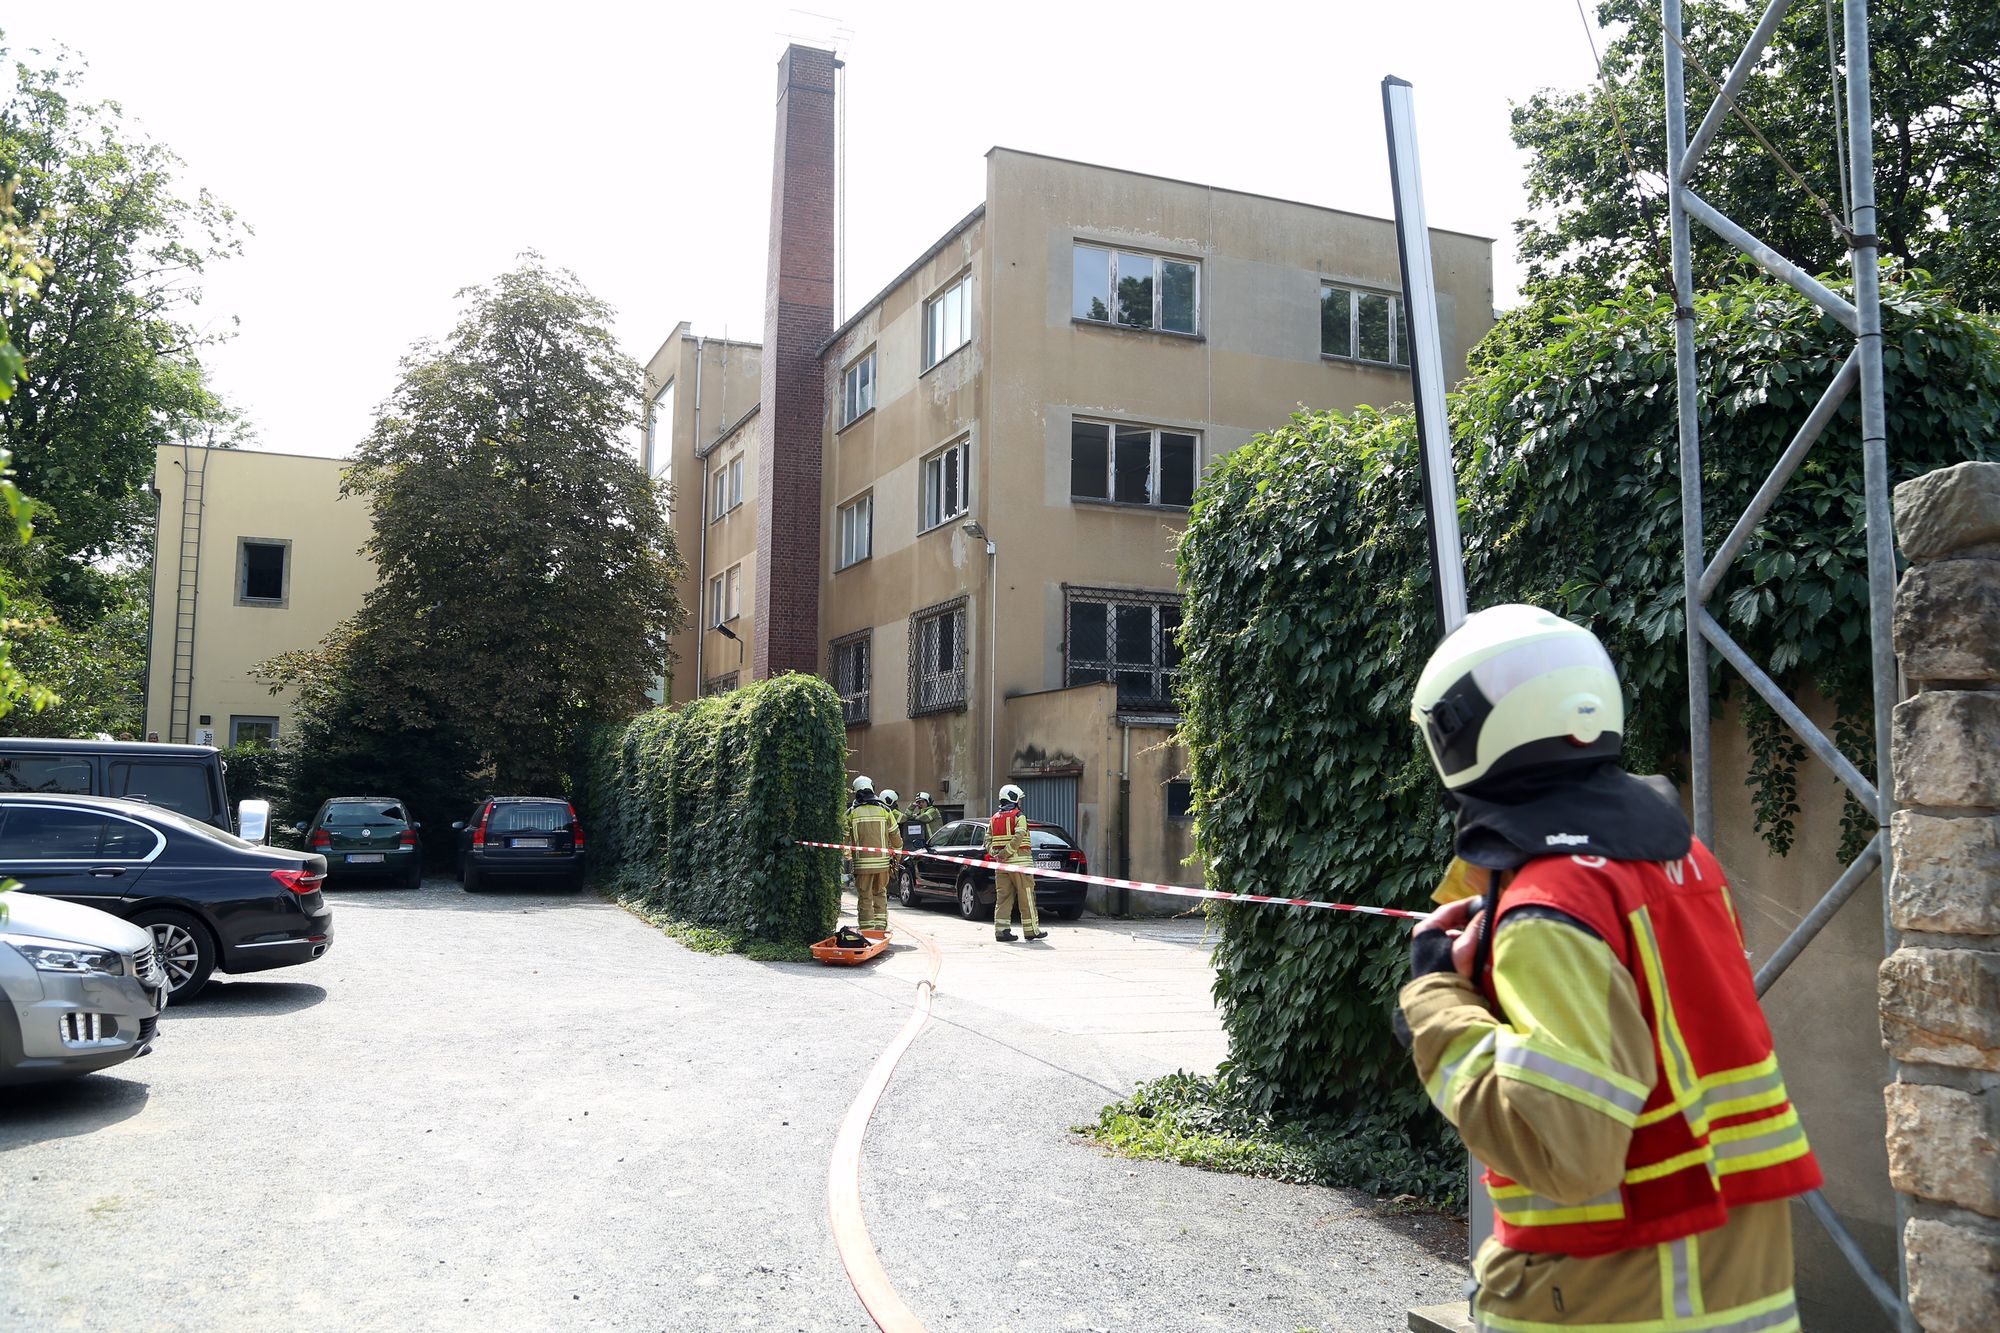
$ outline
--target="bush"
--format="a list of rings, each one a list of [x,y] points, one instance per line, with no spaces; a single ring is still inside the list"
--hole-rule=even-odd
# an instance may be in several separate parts
[[[1301,415],[1221,460],[1202,483],[1181,548],[1184,735],[1191,752],[1198,843],[1211,889],[1421,907],[1450,855],[1446,805],[1406,714],[1416,677],[1437,639],[1413,421],[1368,410]],[[1493,330],[1452,406],[1471,603],[1537,602],[1592,625],[1619,664],[1628,694],[1627,749],[1635,768],[1672,768],[1687,733],[1671,313],[1668,300],[1638,292],[1621,308],[1516,311]],[[1249,1114],[1337,1122],[1379,1113],[1404,1126],[1415,1164],[1446,1136],[1389,1033],[1389,1015],[1404,972],[1404,931],[1377,919],[1222,903],[1215,989],[1231,1039],[1224,1079]],[[1784,682],[1815,684],[1837,701],[1860,699],[1841,737],[1864,772],[1873,768],[1868,724],[1865,555],[1857,399],[1851,397],[1744,553],[1714,612]],[[1718,545],[1852,341],[1791,290],[1765,281],[1698,295],[1708,550]],[[1885,296],[1893,480],[1980,455],[2000,439],[2000,328],[1902,287]],[[1774,730],[1751,728],[1767,838],[1784,838],[1792,754]]]
[[[614,894],[678,927],[703,931],[700,941],[727,940],[735,947],[772,946],[797,951],[832,932],[839,907],[838,852],[798,846],[799,841],[840,841],[846,758],[845,728],[837,695],[825,681],[810,676],[788,675],[670,709],[651,710],[623,727],[600,727],[586,735],[576,788],[594,839],[596,872]]]
[[[285,799],[285,763],[282,753],[271,745],[250,742],[225,748],[219,752],[225,766],[228,791],[232,803],[239,803],[246,799],[264,799],[277,804]]]

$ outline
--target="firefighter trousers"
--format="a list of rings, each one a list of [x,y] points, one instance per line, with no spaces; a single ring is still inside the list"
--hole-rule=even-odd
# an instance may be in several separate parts
[[[1035,933],[1039,931],[1033,876],[1026,873],[998,869],[995,876],[996,881],[995,928],[996,936],[1007,930],[1017,906],[1025,932]]]
[[[877,870],[855,870],[858,926],[862,929],[888,929],[887,892],[890,870],[885,868]]]

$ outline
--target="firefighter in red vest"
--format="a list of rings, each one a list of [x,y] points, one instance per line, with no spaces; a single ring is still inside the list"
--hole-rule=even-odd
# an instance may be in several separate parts
[[[1742,930],[1718,861],[1693,836],[1671,787],[1626,773],[1619,761],[1624,712],[1610,656],[1589,632],[1543,610],[1515,604],[1475,613],[1430,658],[1417,687],[1411,715],[1456,806],[1454,881],[1470,872],[1484,896],[1450,902],[1415,927],[1401,1009],[1424,1088],[1486,1170],[1496,1229],[1475,1258],[1473,1311],[1479,1328],[1521,1333],[1577,1326],[1662,1333],[1727,1328],[1779,1333],[1797,1329],[1788,1199],[1818,1187],[1822,1177],[1786,1092],[1746,960]]]
[[[999,808],[991,818],[985,841],[986,857],[1009,866],[1032,866],[1032,841],[1029,821],[1020,807],[1024,796],[1021,788],[1010,783],[999,788]],[[1010,925],[1017,901],[1026,940],[1043,940],[1048,934],[1039,927],[1033,875],[1025,870],[995,869],[995,938],[1006,943],[1016,939]]]

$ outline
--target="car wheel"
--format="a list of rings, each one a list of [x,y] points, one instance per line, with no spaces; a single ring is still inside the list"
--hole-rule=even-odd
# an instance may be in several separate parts
[[[1053,909],[1054,914],[1060,919],[1073,922],[1081,919],[1084,914],[1085,908],[1081,903],[1076,905],[1064,906]]]
[[[216,946],[207,928],[193,917],[181,912],[163,909],[143,913],[133,918],[133,923],[148,930],[153,937],[160,961],[166,972],[170,1002],[179,1003],[192,998],[200,992],[209,980],[216,962]]]
[[[970,871],[961,875],[958,885],[958,904],[961,917],[969,921],[975,921],[991,914],[991,909],[983,909],[979,901],[975,881]]]
[[[463,867],[461,878],[465,892],[474,893],[480,892],[483,887],[477,864],[466,863]]]
[[[455,858],[453,871],[454,879],[463,884],[465,877],[465,863],[463,858]]]
[[[899,874],[899,900],[905,908],[915,908],[919,901],[913,868],[906,865]]]
[[[403,887],[413,890],[421,887],[424,879],[424,871],[421,861],[413,865],[405,878]]]

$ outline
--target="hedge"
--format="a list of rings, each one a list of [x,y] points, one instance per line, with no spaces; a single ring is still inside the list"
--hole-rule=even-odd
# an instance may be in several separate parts
[[[679,925],[716,933],[732,941],[797,947],[827,936],[837,921],[840,893],[838,852],[799,847],[800,840],[839,842],[844,801],[846,734],[838,696],[817,676],[787,675],[669,709],[650,710],[622,726],[602,726],[588,734],[575,774],[577,799],[591,833],[595,873],[615,895]]]
[[[1415,677],[1437,641],[1413,421],[1369,410],[1303,414],[1219,461],[1202,483],[1178,557],[1185,602],[1181,688],[1196,807],[1196,842],[1214,889],[1421,907],[1450,854],[1445,799],[1406,717]],[[1618,308],[1514,311],[1488,338],[1452,407],[1471,604],[1526,601],[1547,605],[1596,629],[1621,667],[1630,706],[1627,747],[1637,767],[1673,769],[1687,735],[1670,301],[1637,292]],[[1373,919],[1231,904],[1211,909],[1221,927],[1215,988],[1230,1037],[1229,1080],[1250,1111],[1395,1123],[1411,1142],[1413,1177],[1445,1134],[1389,1034],[1389,1013],[1405,970],[1403,931]],[[1726,581],[1716,616],[1789,684],[1812,683],[1837,700],[1862,698],[1842,738],[1865,771],[1873,766],[1866,716],[1866,582],[1857,402],[1851,397]],[[1709,550],[1719,542],[1853,341],[1787,288],[1753,280],[1698,297]],[[1896,480],[1984,453],[2000,442],[2000,328],[1906,285],[1885,295],[1892,473]],[[1766,838],[1787,841],[1795,750],[1752,722]]]

